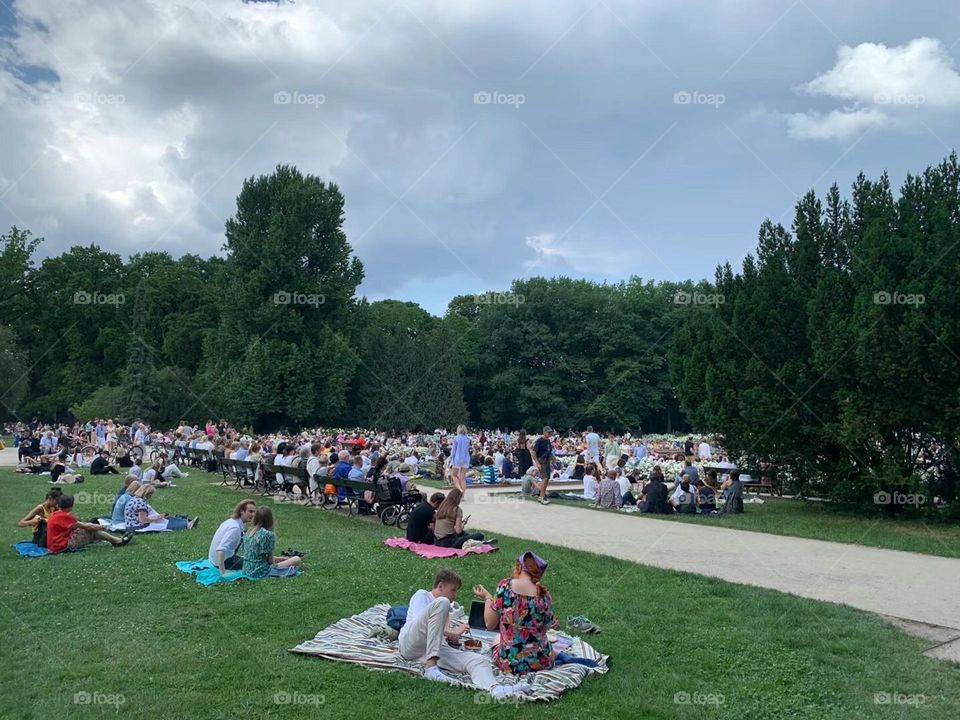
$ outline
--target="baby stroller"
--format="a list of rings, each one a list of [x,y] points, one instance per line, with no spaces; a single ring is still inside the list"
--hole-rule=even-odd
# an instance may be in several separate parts
[[[384,525],[395,525],[402,530],[406,528],[411,508],[422,500],[422,495],[419,491],[405,492],[400,479],[396,477],[383,477],[378,480],[377,485],[376,512]]]

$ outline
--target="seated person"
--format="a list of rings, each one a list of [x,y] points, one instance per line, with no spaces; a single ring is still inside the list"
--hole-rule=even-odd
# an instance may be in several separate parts
[[[742,484],[740,480],[740,472],[737,468],[730,472],[728,477],[721,486],[722,496],[725,502],[720,514],[739,514],[744,512],[743,493]]]
[[[670,504],[676,512],[687,514],[695,513],[697,504],[696,497],[696,490],[691,485],[690,481],[686,475],[681,475],[681,479],[669,500]]]
[[[449,628],[449,622],[451,607],[462,584],[460,577],[452,570],[442,569],[436,573],[433,590],[419,589],[410,599],[405,623],[399,632],[399,653],[404,659],[424,664],[424,678],[440,682],[455,683],[454,679],[443,672],[444,669],[456,673],[469,673],[472,682],[477,686],[485,689],[495,698],[504,697],[530,691],[530,684],[500,685],[495,679],[490,658],[482,654],[451,647],[451,643],[459,644],[460,638],[470,627],[464,623],[455,628]]]
[[[504,479],[513,479],[515,475],[514,465],[510,455],[507,453],[504,457],[501,467],[501,474]]]
[[[672,513],[672,508],[668,501],[668,492],[660,466],[658,465],[651,474],[649,481],[642,491],[643,499],[637,504],[641,512],[656,514],[668,514]]]
[[[586,464],[584,456],[581,452],[576,457],[575,461],[568,467],[568,478],[574,480],[582,480],[586,473]]]
[[[552,597],[541,581],[548,564],[533,552],[526,551],[517,558],[511,578],[502,579],[493,595],[482,585],[474,586],[474,593],[484,601],[484,620],[488,629],[499,631],[499,639],[494,648],[494,664],[503,672],[519,675],[554,668],[555,654],[546,633],[558,627],[558,621],[554,615]]]
[[[603,508],[609,509],[622,507],[623,501],[623,496],[620,489],[620,485],[617,480],[617,469],[612,469],[607,471],[604,478],[599,484],[597,491],[597,506]]]
[[[522,496],[530,495],[539,496],[541,487],[539,479],[539,468],[535,465],[531,465],[527,470],[521,480],[521,492]]]
[[[632,481],[630,476],[624,471],[622,470],[618,473],[617,480],[621,497],[621,506],[636,506],[636,500],[632,493]]]
[[[46,537],[47,523],[52,514],[58,510],[58,503],[63,491],[59,488],[50,488],[43,502],[34,508],[18,522],[18,527],[29,527],[33,528],[32,542],[39,547],[47,547]]]
[[[52,465],[50,471],[50,482],[55,483],[63,483],[67,484],[82,483],[84,480],[83,476],[74,473],[68,472],[67,461],[67,451],[61,451]]]
[[[486,456],[483,462],[483,468],[481,478],[481,482],[485,484],[497,484],[499,480],[497,469],[492,456]]]
[[[286,577],[296,575],[298,567],[302,565],[302,558],[298,556],[286,557],[273,555],[276,543],[276,536],[273,530],[274,522],[271,510],[266,506],[259,506],[255,511],[251,528],[243,537],[243,558],[242,569],[247,576],[253,579],[268,577]]]
[[[111,523],[125,523],[124,511],[128,503],[141,487],[141,483],[132,475],[128,475],[125,481],[125,486],[121,488],[115,498],[114,504],[111,513]]]
[[[243,500],[235,507],[231,516],[220,525],[212,538],[208,552],[208,559],[218,567],[222,577],[228,570],[241,570],[244,560],[236,553],[241,547],[246,524],[253,521],[257,507],[255,502],[251,500]]]
[[[716,497],[717,472],[711,469],[708,473],[705,481],[701,480],[697,488],[697,503],[699,511],[703,513],[713,512],[717,510]]]
[[[436,511],[440,506],[445,497],[443,493],[437,492],[430,496],[429,501],[422,501],[412,510],[409,516],[406,531],[406,539],[412,542],[432,544],[436,543],[433,528]]]
[[[140,529],[155,523],[165,523],[165,529],[172,530],[192,529],[200,518],[196,517],[189,521],[184,517],[177,516],[170,518],[167,513],[160,514],[149,505],[148,501],[156,491],[156,486],[149,484],[143,484],[135,493],[126,504],[124,511],[124,521],[128,530]]]
[[[599,486],[599,482],[597,478],[598,472],[598,468],[596,464],[592,462],[586,465],[583,477],[583,498],[587,500],[596,500]]]
[[[462,491],[458,488],[452,488],[437,510],[436,514],[434,534],[436,546],[461,548],[467,540],[484,540],[484,535],[480,533],[465,533],[464,528],[466,523],[460,505],[462,497]]]
[[[120,537],[113,535],[101,528],[99,524],[79,521],[71,512],[74,505],[74,497],[69,495],[62,495],[58,500],[58,510],[52,514],[47,522],[47,547],[53,554],[67,550],[76,550],[99,540],[104,540],[115,546],[128,544],[132,539],[133,534],[129,532]]]
[[[90,466],[90,475],[119,474],[118,469],[109,463],[109,454],[107,450],[103,448],[93,459]]]

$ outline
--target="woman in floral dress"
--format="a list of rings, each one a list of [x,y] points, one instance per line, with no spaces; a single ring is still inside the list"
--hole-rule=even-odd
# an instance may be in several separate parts
[[[501,671],[520,675],[552,668],[554,664],[554,653],[546,632],[558,626],[554,613],[552,597],[541,581],[548,563],[533,552],[527,551],[518,558],[512,578],[501,580],[494,595],[481,585],[474,587],[474,593],[485,600],[484,618],[488,628],[499,628],[500,637],[494,649],[494,663]]]

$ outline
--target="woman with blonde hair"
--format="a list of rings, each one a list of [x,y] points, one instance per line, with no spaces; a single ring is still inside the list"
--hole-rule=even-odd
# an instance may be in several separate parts
[[[191,520],[181,516],[170,517],[167,513],[158,513],[148,502],[156,491],[156,486],[149,484],[143,484],[133,495],[127,503],[124,509],[124,520],[127,530],[137,530],[153,524],[158,524],[157,530],[174,530],[193,529],[200,517],[196,517]],[[163,527],[158,526],[163,523]]]
[[[466,425],[460,424],[457,429],[457,434],[452,442],[450,460],[451,481],[455,488],[459,489],[462,494],[466,489],[466,474],[467,470],[470,466],[470,439],[467,433]]]
[[[459,488],[452,488],[437,510],[434,529],[435,545],[446,547],[462,548],[463,544],[469,540],[483,541],[485,536],[481,533],[465,533],[464,528],[466,523],[460,505],[463,494]]]

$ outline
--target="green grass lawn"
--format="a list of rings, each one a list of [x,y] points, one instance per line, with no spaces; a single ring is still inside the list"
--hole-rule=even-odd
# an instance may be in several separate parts
[[[1,718],[113,717],[184,718],[358,717],[420,720],[430,716],[476,720],[514,716],[554,718],[803,718],[960,718],[960,668],[922,657],[925,642],[906,636],[867,613],[778,593],[503,537],[502,552],[452,561],[469,586],[480,581],[490,587],[509,572],[512,558],[528,546],[551,561],[546,580],[554,595],[557,615],[585,614],[604,628],[591,642],[614,659],[610,674],[588,678],[582,687],[555,703],[500,707],[476,702],[474,692],[440,686],[403,674],[378,672],[286,652],[327,624],[380,602],[405,603],[416,589],[429,586],[439,563],[381,546],[390,530],[370,521],[287,504],[275,505],[279,547],[294,546],[307,552],[307,572],[300,577],[203,588],[173,567],[174,561],[204,557],[211,534],[242,494],[207,485],[212,476],[198,472],[154,497],[157,510],[202,516],[197,530],[136,538],[129,548],[92,547],[81,553],[37,559],[18,558],[9,545],[28,536],[15,522],[47,492],[46,481],[0,470],[0,521],[5,548],[0,553],[0,624],[5,630],[0,659]],[[86,519],[107,510],[118,480],[92,478],[71,490],[88,502],[77,506],[77,516]],[[277,693],[299,693],[323,705],[275,703]],[[78,692],[103,700],[124,700],[121,706],[75,704]],[[875,704],[876,694],[891,693],[917,704]]]

